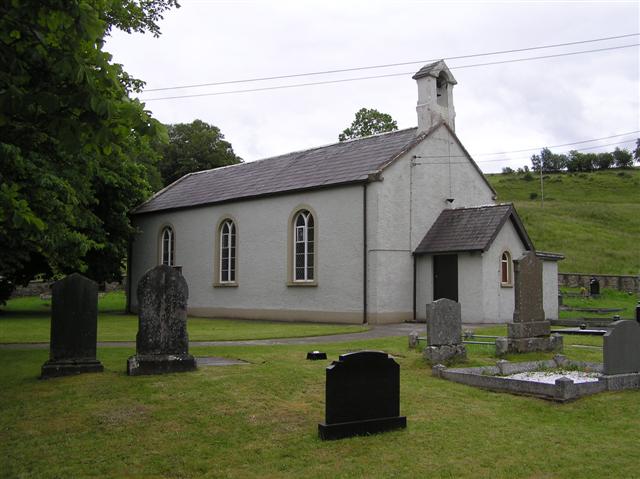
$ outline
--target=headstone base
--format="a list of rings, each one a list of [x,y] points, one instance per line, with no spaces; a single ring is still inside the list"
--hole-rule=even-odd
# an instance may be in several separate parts
[[[322,423],[318,424],[319,437],[323,440],[334,440],[349,437],[367,435],[384,432],[396,429],[406,428],[406,416],[396,416],[398,417],[383,418],[331,424],[326,424]]]
[[[496,341],[496,355],[500,356],[509,353],[545,352],[557,352],[559,353],[563,351],[563,339],[561,335],[557,334],[552,334],[551,336],[541,337],[517,338],[498,338]]]
[[[429,346],[424,350],[424,357],[430,364],[444,364],[453,362],[459,360],[466,360],[466,347],[462,344],[455,344],[453,345]]]
[[[45,379],[86,373],[103,372],[104,368],[100,361],[93,359],[69,359],[67,360],[49,360],[44,363],[41,370],[41,379]]]
[[[197,369],[195,358],[189,354],[183,355],[137,355],[130,357],[127,361],[127,374],[130,376],[147,375],[161,374],[192,371]]]

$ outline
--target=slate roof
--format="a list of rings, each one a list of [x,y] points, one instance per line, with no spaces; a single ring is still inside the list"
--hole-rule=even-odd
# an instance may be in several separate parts
[[[414,252],[414,254],[431,254],[478,251],[487,251],[500,230],[507,220],[511,221],[527,250],[535,250],[527,233],[512,204],[500,204],[484,206],[443,210]]]
[[[365,182],[417,143],[441,126],[439,123],[427,132],[418,135],[416,127],[287,154],[262,160],[188,174],[167,187],[133,210],[133,215],[173,209],[185,208],[322,187]]]

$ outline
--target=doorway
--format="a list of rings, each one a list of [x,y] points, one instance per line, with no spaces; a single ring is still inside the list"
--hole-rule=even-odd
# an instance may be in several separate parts
[[[454,301],[458,301],[458,263],[456,254],[451,254],[447,255],[439,255],[433,256],[434,301],[442,298],[446,298]]]

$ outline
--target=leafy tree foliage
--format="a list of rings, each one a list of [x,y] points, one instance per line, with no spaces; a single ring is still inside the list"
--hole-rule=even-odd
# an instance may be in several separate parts
[[[130,77],[103,49],[104,39],[112,28],[158,34],[157,21],[167,9],[177,5],[176,0],[33,0],[5,1],[0,4],[0,214],[0,301],[4,300],[16,284],[24,284],[37,274],[49,275],[79,270],[99,281],[118,279],[132,229],[127,214],[129,209],[143,200],[149,192],[149,179],[158,156],[152,145],[166,137],[165,129],[146,112],[141,103],[128,97],[144,84]]]
[[[369,136],[375,134],[394,131],[398,129],[396,121],[388,114],[382,113],[374,109],[361,108],[356,114],[355,118],[350,127],[345,129],[339,136],[339,141],[341,141]]]
[[[633,167],[633,158],[631,153],[626,150],[622,150],[617,146],[613,153],[611,154],[612,158],[612,163],[618,168],[629,168]]]
[[[566,154],[556,154],[547,148],[543,148],[539,154],[535,154],[531,156],[532,170],[539,172],[541,167],[543,172],[557,172],[565,170],[569,172],[584,172],[596,170],[602,170],[614,167],[619,168],[629,168],[633,166],[633,156],[629,151],[621,149],[617,147],[613,152],[589,153],[584,153],[573,150]],[[638,140],[638,148],[640,148],[640,140]]]
[[[556,172],[561,170],[566,167],[567,159],[566,155],[556,154],[552,153],[548,148],[543,148],[539,155],[533,155],[531,158],[532,166],[532,170],[539,172],[541,167],[543,172]]]
[[[162,155],[159,166],[164,186],[169,184],[188,173],[208,169],[235,164],[242,161],[234,152],[230,143],[224,140],[224,136],[217,127],[208,124],[200,120],[196,120],[191,123],[167,125],[169,143],[160,147]]]
[[[636,141],[636,146],[633,152],[633,156],[635,161],[639,163],[640,163],[640,139],[639,137]]]

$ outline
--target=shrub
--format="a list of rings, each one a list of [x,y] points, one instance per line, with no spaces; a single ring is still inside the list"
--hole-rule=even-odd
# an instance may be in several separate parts
[[[523,176],[522,179],[526,181],[532,181],[534,178],[531,172],[527,171]]]
[[[538,197],[538,193],[534,192],[532,192],[529,194],[529,198],[532,200],[534,200]]]

